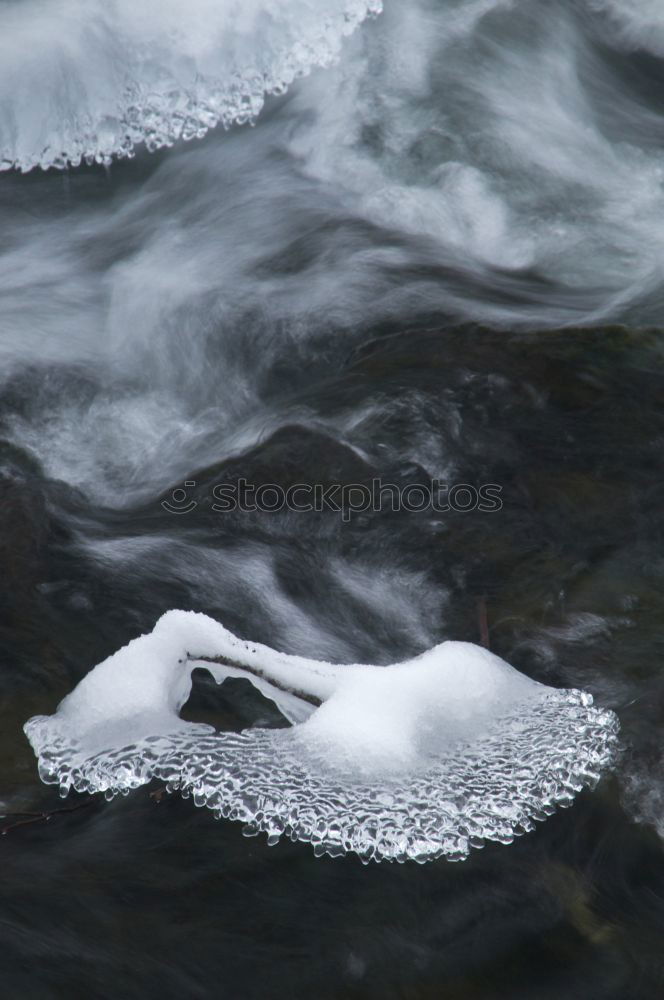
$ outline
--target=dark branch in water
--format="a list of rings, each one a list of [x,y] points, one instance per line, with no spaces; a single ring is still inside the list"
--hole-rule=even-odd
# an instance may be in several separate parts
[[[49,821],[55,815],[66,813],[72,813],[89,807],[99,800],[97,797],[92,797],[84,802],[74,805],[41,812],[21,811],[1,814],[1,819],[14,819],[16,820],[0,828],[0,835],[4,836],[10,831],[19,827],[36,823]],[[23,817],[19,819],[16,817]]]
[[[258,668],[249,666],[232,660],[224,656],[213,657],[199,656],[193,656],[187,653],[187,660],[215,663],[231,667],[259,678],[279,690],[289,694],[316,707],[320,707],[322,701],[309,693],[289,686],[262,671]]]
[[[484,595],[479,598],[477,603],[478,621],[481,645],[490,650],[490,645],[488,619],[487,603],[486,596]]]

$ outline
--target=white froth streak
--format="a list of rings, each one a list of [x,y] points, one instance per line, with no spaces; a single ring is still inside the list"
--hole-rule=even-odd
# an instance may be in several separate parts
[[[614,28],[614,33],[618,42],[628,49],[642,49],[660,56],[664,55],[664,7],[660,0],[587,0],[589,7],[605,17],[607,13]]]

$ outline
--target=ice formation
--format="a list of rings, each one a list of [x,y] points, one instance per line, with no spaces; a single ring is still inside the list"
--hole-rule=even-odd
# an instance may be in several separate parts
[[[0,170],[17,167],[22,170],[77,165],[82,161],[108,163],[113,156],[129,156],[137,143],[144,143],[152,150],[172,144],[176,139],[201,137],[210,127],[252,121],[260,111],[266,94],[284,91],[295,78],[337,58],[343,38],[368,16],[381,12],[380,0],[186,0],[24,0],[20,3],[0,2]]]
[[[584,786],[593,787],[614,756],[619,723],[612,712],[593,707],[591,696],[574,690],[556,690],[531,680],[488,651],[468,643],[448,641],[407,662],[391,666],[335,665],[279,653],[259,644],[241,641],[212,619],[192,612],[172,611],[161,617],[152,633],[136,639],[92,670],[49,717],[33,717],[24,727],[38,759],[43,781],[86,792],[125,793],[156,778],[226,818],[244,822],[246,834],[265,832],[273,844],[283,835],[311,843],[317,855],[355,853],[365,860],[424,861],[444,856],[457,861],[487,840],[508,843],[561,806],[567,806]],[[192,669],[205,666],[219,683],[231,676],[245,676],[277,704],[293,725],[286,729],[249,729],[239,733],[218,733],[210,726],[182,721],[177,713],[190,695]]]

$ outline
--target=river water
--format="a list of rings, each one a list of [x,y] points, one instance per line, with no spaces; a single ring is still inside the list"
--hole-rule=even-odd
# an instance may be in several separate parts
[[[661,748],[664,581],[664,374],[661,326],[664,303],[664,12],[655,0],[390,0],[343,40],[334,20],[343,4],[330,2],[328,47],[301,57],[309,73],[267,98],[253,125],[191,129],[198,139],[58,170],[0,171],[0,561],[1,822],[0,967],[6,996],[26,998],[413,998],[540,1000],[657,998],[664,993],[664,755]],[[108,803],[71,796],[47,821],[13,825],[63,804],[40,780],[21,725],[33,714],[50,712],[86,671],[174,607],[204,611],[241,635],[292,653],[339,662],[394,663],[448,638],[488,642],[527,675],[556,687],[581,687],[621,718],[623,744],[614,774],[512,846],[488,846],[465,862],[362,866],[356,858],[318,859],[301,843],[272,847],[178,798],[140,791]],[[169,47],[152,23],[180,39],[199,78],[213,72],[216,55],[204,26],[215,5],[196,0],[186,18],[177,4],[111,5],[117,20],[92,37],[77,1],[4,0],[0,5],[0,159],[5,167],[39,162],[46,127],[65,141],[78,102],[113,102],[105,64],[128,35],[157,48],[150,84],[183,71],[159,60]],[[500,511],[213,512],[211,487],[241,478],[256,483],[463,483],[501,487]],[[284,724],[277,710],[241,679],[217,687],[201,673],[185,713],[224,729]],[[316,36],[316,4],[283,0],[271,20],[259,1],[248,5],[243,45],[270,56],[266,39]],[[182,517],[162,507],[184,483],[197,507]],[[105,88],[80,86],[97,67]]]

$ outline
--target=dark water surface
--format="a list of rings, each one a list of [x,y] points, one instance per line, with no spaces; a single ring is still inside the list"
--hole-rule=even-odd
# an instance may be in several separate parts
[[[612,2],[451,3],[423,0],[387,9],[348,42],[339,65],[301,81],[284,97],[270,99],[256,129],[238,129],[110,167],[0,177],[0,567],[0,791],[6,834],[0,840],[0,978],[3,996],[21,998],[342,998],[478,1000],[650,1000],[664,995],[664,769],[661,734],[664,717],[664,500],[663,181],[664,19],[644,2],[624,10]],[[240,635],[289,652],[341,662],[393,663],[449,638],[479,642],[485,607],[491,648],[526,674],[551,686],[584,688],[622,720],[622,749],[615,773],[514,845],[486,847],[461,864],[362,865],[356,858],[315,859],[306,844],[273,846],[155,787],[110,802],[58,795],[41,784],[21,725],[33,714],[49,712],[86,672],[173,607],[204,611]],[[446,483],[499,484],[501,511],[319,513],[218,513],[211,510],[211,488],[242,477],[257,483]],[[226,729],[284,724],[279,712],[244,681],[213,682],[201,673],[184,714]],[[186,479],[198,507],[185,517],[167,513],[161,505]],[[20,821],[64,806],[81,806],[39,822]]]

